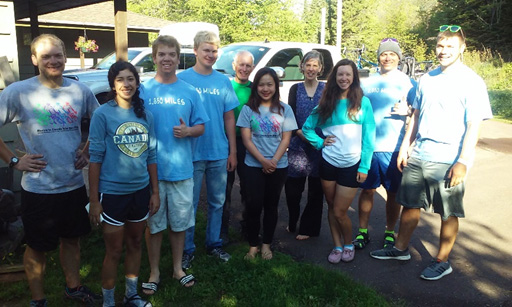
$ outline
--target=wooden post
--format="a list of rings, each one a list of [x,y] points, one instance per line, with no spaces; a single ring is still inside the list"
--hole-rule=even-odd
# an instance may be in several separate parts
[[[116,56],[116,60],[122,60],[126,61],[127,59],[128,38],[127,31],[127,7],[126,0],[114,0],[115,20],[115,40]]]
[[[32,40],[38,36],[40,35],[40,33],[38,25],[38,10],[37,3],[34,1],[29,1],[29,6],[30,22],[31,38]],[[34,71],[35,75],[39,75],[39,71],[38,67],[34,66]]]

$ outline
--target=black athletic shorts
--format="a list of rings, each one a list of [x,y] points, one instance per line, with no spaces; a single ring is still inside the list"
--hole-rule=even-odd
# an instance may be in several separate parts
[[[148,219],[149,215],[149,203],[151,195],[150,191],[150,187],[149,185],[142,189],[129,194],[120,195],[100,193],[100,199],[103,209],[102,217],[104,222],[114,226],[123,226],[127,222],[140,222]]]
[[[356,188],[360,187],[360,183],[357,182],[357,178],[358,170],[360,162],[359,162],[352,166],[345,168],[339,168],[332,165],[328,162],[322,157],[320,162],[319,173],[321,179],[329,181],[336,181],[336,183],[342,186]]]
[[[44,252],[53,250],[58,247],[60,238],[77,238],[90,232],[91,228],[87,212],[85,207],[88,202],[87,192],[85,186],[79,188],[65,193],[49,194],[41,194],[29,192],[22,189],[21,197],[22,213],[22,219],[24,227],[25,236],[28,246],[35,250]]]

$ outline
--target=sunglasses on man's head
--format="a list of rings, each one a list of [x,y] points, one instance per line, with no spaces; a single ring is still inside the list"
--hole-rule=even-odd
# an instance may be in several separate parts
[[[440,32],[444,32],[448,30],[451,32],[455,33],[461,30],[461,26],[457,25],[441,25],[439,29]]]
[[[459,30],[463,40],[464,42],[465,40],[465,36],[464,32],[461,27],[462,26],[456,25],[443,25],[439,27],[439,31],[442,32],[449,31],[453,33],[459,32]]]
[[[398,40],[395,38],[386,38],[382,39],[380,43],[391,42],[398,44],[399,44]]]

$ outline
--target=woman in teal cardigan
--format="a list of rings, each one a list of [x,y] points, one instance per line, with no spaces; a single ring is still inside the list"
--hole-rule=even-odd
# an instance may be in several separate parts
[[[328,206],[328,219],[335,247],[328,256],[328,261],[332,263],[347,262],[354,260],[354,246],[351,241],[352,235],[352,224],[347,212],[357,192],[359,185],[366,180],[374,148],[375,136],[375,123],[372,109],[369,99],[363,95],[356,65],[347,58],[337,63],[329,76],[319,104],[308,118],[303,126],[303,134],[315,148],[322,149],[322,158],[320,164],[320,175],[322,186]],[[317,132],[320,128],[322,137]]]

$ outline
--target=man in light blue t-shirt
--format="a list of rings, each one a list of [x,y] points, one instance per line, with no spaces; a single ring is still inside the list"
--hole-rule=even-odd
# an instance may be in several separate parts
[[[215,33],[207,31],[199,31],[194,38],[194,50],[196,57],[196,64],[178,75],[179,78],[193,85],[200,94],[202,102],[210,119],[205,125],[205,133],[194,140],[193,149],[194,173],[194,207],[196,212],[200,196],[203,177],[206,175],[208,214],[206,234],[206,246],[208,254],[217,257],[223,261],[229,261],[230,255],[222,249],[222,241],[220,237],[224,201],[226,193],[227,171],[234,171],[237,164],[237,157],[235,129],[235,118],[233,110],[239,105],[238,99],[228,78],[212,68],[217,59],[220,41]],[[194,257],[195,248],[194,241],[194,227],[190,227],[186,232],[185,247],[182,263],[183,269],[188,269]]]
[[[395,246],[371,252],[371,256],[377,259],[409,260],[411,258],[408,246],[413,233],[420,219],[420,210],[431,208],[441,216],[440,245],[436,256],[428,267],[421,272],[420,277],[426,280],[437,280],[453,272],[448,258],[456,239],[459,223],[458,219],[464,216],[463,200],[466,175],[473,161],[481,122],[492,117],[488,95],[485,83],[476,73],[462,63],[461,58],[465,48],[465,37],[460,25],[442,25],[437,38],[436,53],[440,67],[422,76],[419,82],[416,96],[413,105],[414,112],[409,123],[397,160],[398,168],[404,173],[396,200],[403,205],[400,221],[399,233]],[[409,157],[409,147],[415,142],[412,152]]]
[[[169,236],[173,258],[173,278],[179,280],[180,284],[186,287],[194,286],[195,280],[193,275],[186,275],[181,264],[186,230],[195,224],[195,219],[193,203],[193,158],[192,141],[204,133],[204,125],[209,119],[200,100],[199,95],[193,86],[177,78],[176,71],[179,64],[180,46],[177,40],[173,36],[161,35],[153,42],[152,53],[157,69],[155,78],[147,81],[141,87],[141,96],[144,100],[146,109],[152,112],[154,117],[156,137],[158,142],[157,154],[159,187],[161,204],[159,211],[149,218],[146,238],[150,268],[149,282],[142,284],[143,292],[148,295],[152,295],[157,291],[160,278],[159,264],[163,231],[170,227]]]
[[[46,267],[47,252],[60,248],[60,260],[65,278],[65,297],[91,305],[101,301],[101,296],[94,293],[87,287],[80,284],[80,237],[90,232],[91,227],[85,207],[88,201],[82,170],[88,163],[88,142],[81,151],[81,121],[84,117],[90,118],[99,105],[91,90],[82,83],[63,77],[66,58],[66,49],[62,40],[51,34],[43,34],[33,39],[31,46],[32,62],[39,69],[39,75],[10,85],[0,93],[0,127],[15,121],[26,153],[19,157],[8,148],[0,137],[0,159],[7,163],[11,169],[16,169],[23,172],[21,183],[22,218],[27,246],[24,253],[23,262],[31,294],[30,306],[50,306],[45,296],[43,284]],[[58,285],[53,285],[52,291],[56,292]]]
[[[402,177],[396,165],[396,160],[403,136],[405,121],[409,110],[408,105],[412,104],[415,92],[415,82],[397,68],[402,55],[398,41],[393,38],[385,38],[380,43],[378,51],[379,72],[361,80],[364,94],[371,100],[376,126],[376,141],[370,169],[366,181],[361,184],[362,191],[359,198],[359,232],[353,242],[356,249],[363,249],[370,240],[368,228],[370,213],[373,207],[374,197],[377,188],[381,185],[386,189],[386,227],[384,235],[384,247],[393,245],[395,240],[394,229],[400,213],[401,206],[396,200],[396,194]]]

